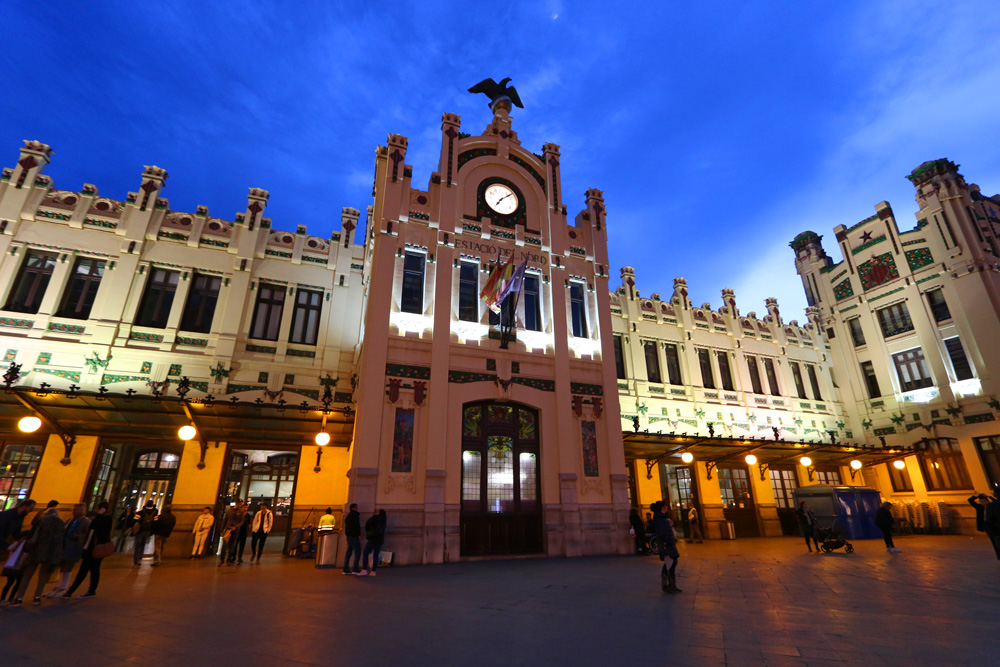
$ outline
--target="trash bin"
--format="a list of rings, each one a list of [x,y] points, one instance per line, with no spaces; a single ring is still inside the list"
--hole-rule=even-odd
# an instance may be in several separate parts
[[[300,528],[293,528],[288,540],[287,555],[293,557],[297,555],[302,537],[303,530]]]
[[[332,568],[337,566],[337,556],[339,540],[337,531],[323,531],[318,533],[318,542],[315,565],[316,568]]]
[[[721,539],[730,540],[736,539],[734,523],[730,521],[725,521],[720,523],[721,535]]]

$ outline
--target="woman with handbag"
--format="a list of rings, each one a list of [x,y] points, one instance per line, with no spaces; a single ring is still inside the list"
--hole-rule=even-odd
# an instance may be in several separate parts
[[[82,599],[95,597],[100,578],[100,567],[104,558],[114,553],[115,547],[111,539],[111,533],[113,524],[111,516],[108,515],[109,505],[107,501],[102,501],[98,506],[97,514],[91,522],[89,534],[84,544],[81,566],[73,583],[63,597],[69,598],[82,583],[89,573],[90,579],[87,592],[78,597]]]

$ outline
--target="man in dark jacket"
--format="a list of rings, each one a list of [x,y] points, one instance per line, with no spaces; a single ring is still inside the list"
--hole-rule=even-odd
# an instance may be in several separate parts
[[[381,509],[367,520],[365,526],[366,542],[362,558],[362,569],[358,576],[376,576],[376,570],[378,565],[379,557],[384,538],[387,521],[386,511]],[[372,565],[370,571],[368,568],[368,558],[370,553],[373,554]]]
[[[976,530],[980,532],[985,532],[984,521],[984,514],[986,505],[991,501],[996,499],[981,493],[972,495],[967,501],[974,509],[976,517]]]
[[[23,525],[24,517],[33,510],[36,505],[35,501],[30,499],[21,500],[15,507],[12,507],[0,513],[0,553],[4,553],[10,543],[20,539]]]
[[[360,572],[359,564],[361,555],[360,536],[361,532],[360,517],[356,504],[352,503],[349,508],[349,512],[344,519],[344,533],[348,547],[346,551],[343,569],[343,575],[356,574]],[[353,570],[349,567],[349,563],[352,553],[354,557]]]
[[[661,589],[667,593],[678,593],[682,592],[676,585],[676,578],[675,574],[679,553],[676,546],[676,538],[673,526],[668,514],[668,505],[661,501],[656,501],[651,507],[653,514],[653,527],[657,540],[659,559],[664,562],[661,571]],[[669,557],[673,563],[667,568],[665,560]]]
[[[153,525],[152,532],[154,543],[154,559],[153,566],[158,566],[162,557],[164,545],[174,529],[176,522],[176,518],[172,513],[172,505],[167,504],[156,518]]]
[[[899,549],[895,547],[892,538],[892,528],[895,522],[891,512],[892,503],[888,502],[883,502],[881,506],[876,512],[874,522],[876,526],[882,532],[887,552],[892,553],[900,553]]]
[[[986,506],[984,514],[984,528],[993,545],[998,560],[1000,560],[1000,500],[995,499]]]
[[[155,506],[153,501],[147,501],[144,508],[133,516],[133,524],[135,532],[135,537],[132,569],[137,569],[141,567],[141,560],[144,558],[146,546],[149,538],[151,536],[157,513]]]

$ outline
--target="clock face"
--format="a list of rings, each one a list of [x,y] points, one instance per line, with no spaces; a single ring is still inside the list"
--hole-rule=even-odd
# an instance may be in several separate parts
[[[511,188],[503,184],[495,183],[487,187],[484,194],[485,201],[490,208],[497,213],[503,215],[509,215],[515,212],[518,206],[519,202],[517,195]]]

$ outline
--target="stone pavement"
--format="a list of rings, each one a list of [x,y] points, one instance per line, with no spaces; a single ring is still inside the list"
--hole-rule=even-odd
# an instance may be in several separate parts
[[[262,564],[219,569],[210,561],[168,561],[160,568],[130,571],[125,556],[108,561],[97,599],[42,602],[42,607],[0,608],[0,665],[202,665],[346,664],[355,665],[597,665],[640,664],[661,665],[996,664],[1000,649],[1000,567],[984,537],[914,536],[897,539],[902,554],[887,555],[878,540],[858,541],[855,554],[809,555],[799,539],[779,538],[683,545],[678,582],[684,593],[669,596],[659,591],[659,561],[651,557],[498,560],[386,569],[373,578],[344,577],[337,569],[317,570],[308,562],[267,555]]]

